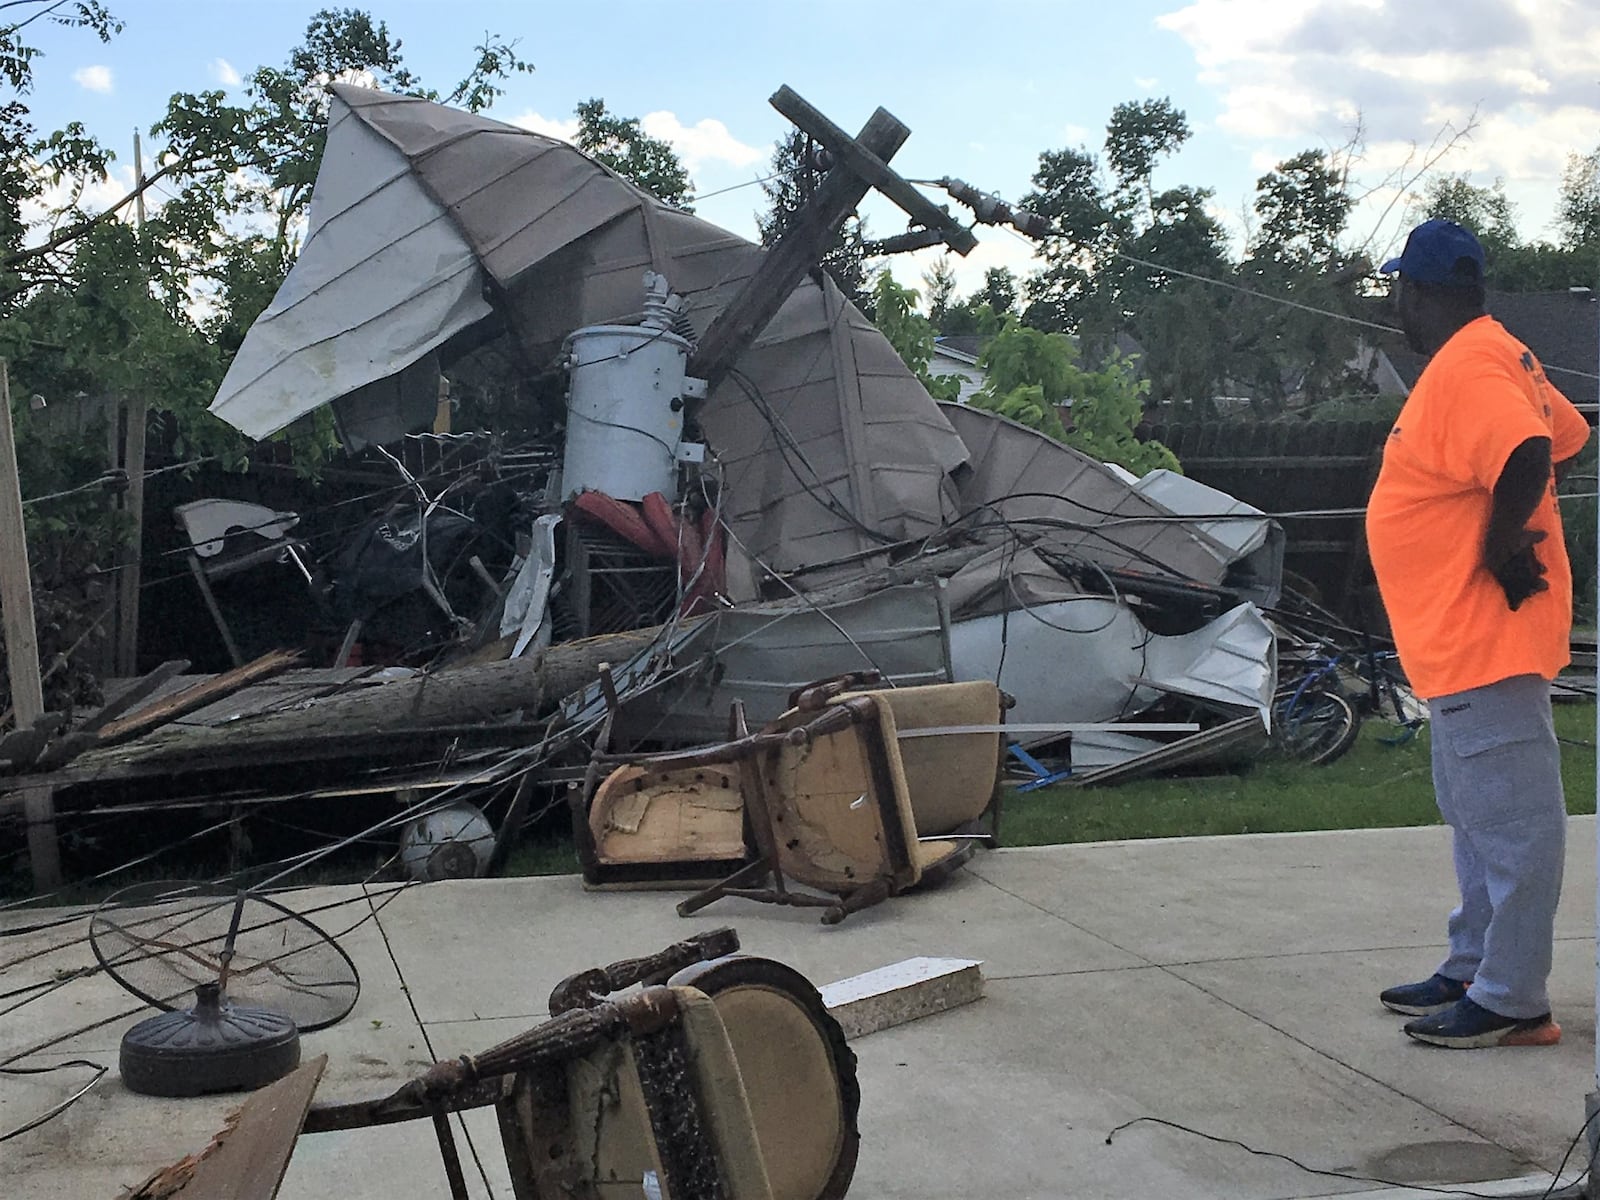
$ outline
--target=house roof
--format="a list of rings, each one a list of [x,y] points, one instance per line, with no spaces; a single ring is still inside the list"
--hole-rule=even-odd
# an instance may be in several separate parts
[[[1600,355],[1600,294],[1590,290],[1524,293],[1489,292],[1488,310],[1540,360],[1552,382],[1576,403],[1592,403],[1599,386],[1597,360]],[[1394,368],[1409,389],[1415,384],[1428,359],[1410,350],[1400,335],[1388,335],[1379,339]]]
[[[936,344],[939,348],[970,356],[975,362],[988,338],[980,335],[952,335],[937,337]]]
[[[1600,372],[1600,293],[1586,289],[1579,291],[1523,293],[1490,293],[1489,306],[1491,313],[1538,358],[1553,383],[1575,402],[1592,402],[1600,382],[1595,378]]]

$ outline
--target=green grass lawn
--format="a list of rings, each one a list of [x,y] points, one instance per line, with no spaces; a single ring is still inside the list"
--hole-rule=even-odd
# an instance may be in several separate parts
[[[1006,793],[1001,842],[1011,846],[1165,837],[1422,825],[1440,823],[1431,788],[1427,729],[1403,745],[1385,745],[1382,738],[1394,736],[1394,727],[1368,720],[1356,746],[1337,762],[1320,768],[1287,761],[1261,761],[1238,773],[1143,780],[1102,788],[1051,787],[1028,793]],[[1562,739],[1562,771],[1570,813],[1586,814],[1595,812],[1596,714],[1593,704],[1564,704],[1555,708],[1556,731]]]

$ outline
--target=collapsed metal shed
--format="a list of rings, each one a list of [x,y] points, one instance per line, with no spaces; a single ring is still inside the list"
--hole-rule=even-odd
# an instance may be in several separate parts
[[[307,245],[274,302],[250,330],[211,409],[252,438],[266,436],[309,412],[371,388],[398,388],[397,376],[436,353],[444,364],[490,337],[502,337],[520,370],[536,375],[557,363],[565,337],[577,327],[638,320],[642,274],[657,271],[686,302],[686,320],[702,334],[758,266],[761,248],[654,198],[564,142],[440,105],[346,85],[334,85],[325,158],[316,182]],[[698,419],[725,476],[734,530],[755,556],[784,571],[857,556],[893,541],[928,535],[957,514],[947,475],[968,459],[966,447],[925,390],[874,326],[826,278],[804,281],[702,406]]]

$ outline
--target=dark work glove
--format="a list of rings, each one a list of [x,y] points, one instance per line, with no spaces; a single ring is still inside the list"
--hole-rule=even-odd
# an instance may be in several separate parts
[[[1488,567],[1504,592],[1509,608],[1514,612],[1531,596],[1550,589],[1545,577],[1547,570],[1534,551],[1534,546],[1546,536],[1542,531],[1524,531],[1518,540],[1523,544],[1511,554],[1502,558],[1498,565]]]

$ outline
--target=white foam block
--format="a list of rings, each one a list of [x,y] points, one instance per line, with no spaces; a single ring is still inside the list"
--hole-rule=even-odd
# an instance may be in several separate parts
[[[915,957],[827,985],[819,990],[829,1011],[840,1024],[847,1038],[855,1038],[976,1001],[984,994],[980,960],[936,957]]]

